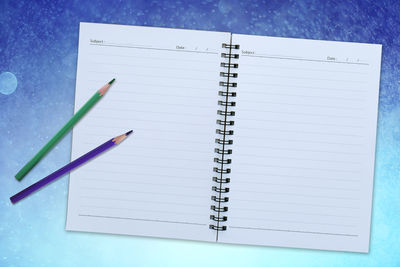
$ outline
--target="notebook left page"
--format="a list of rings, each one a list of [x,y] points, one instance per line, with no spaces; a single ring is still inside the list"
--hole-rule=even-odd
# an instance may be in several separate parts
[[[107,93],[73,130],[72,155],[73,160],[113,137],[132,129],[134,133],[121,144],[81,167],[70,175],[66,229],[70,230],[211,241],[215,241],[215,232],[209,229],[210,201],[213,171],[215,124],[217,106],[221,43],[229,42],[230,34],[214,32],[86,23],[80,23],[78,64],[75,101],[75,112],[104,84],[116,77],[115,82]]]

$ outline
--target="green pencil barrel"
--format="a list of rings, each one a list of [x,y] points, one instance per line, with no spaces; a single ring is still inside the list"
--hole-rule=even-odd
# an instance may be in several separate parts
[[[16,180],[21,180],[51,149],[55,145],[62,139],[65,135],[99,100],[102,97],[99,92],[96,92],[78,111],[53,137],[20,171],[15,175]]]

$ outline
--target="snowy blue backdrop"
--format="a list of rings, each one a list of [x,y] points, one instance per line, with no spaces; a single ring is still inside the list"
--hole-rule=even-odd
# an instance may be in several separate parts
[[[209,266],[213,265],[246,266],[382,266],[400,266],[400,99],[400,1],[389,1],[367,0],[363,1],[323,0],[288,1],[284,0],[253,1],[247,0],[200,0],[191,2],[179,1],[82,1],[66,1],[0,0],[0,266]],[[375,180],[370,254],[364,254],[248,246],[211,244],[199,242],[68,232],[64,231],[66,212],[68,176],[62,179],[17,205],[10,205],[9,196],[68,162],[70,158],[71,135],[68,135],[20,184],[13,177],[20,168],[72,114],[73,106],[79,25],[80,21],[222,31],[250,34],[383,44]]]

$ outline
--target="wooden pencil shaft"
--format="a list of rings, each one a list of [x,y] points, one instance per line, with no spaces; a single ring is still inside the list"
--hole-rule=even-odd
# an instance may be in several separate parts
[[[92,150],[75,160],[42,179],[28,187],[16,194],[9,198],[13,204],[14,204],[35,192],[71,171],[94,158],[114,146],[120,143],[128,136],[134,131],[130,130],[124,134],[115,137],[106,142]]]
[[[18,193],[11,197],[10,199],[13,204],[23,199],[38,190],[57,179],[88,161],[99,155],[110,148],[115,145],[112,139],[103,144],[73,161],[56,171],[35,183]]]
[[[53,148],[80,119],[95,105],[102,96],[97,90],[96,92],[78,111],[51,139],[48,142],[16,175],[15,177],[17,180],[21,180],[49,151]]]

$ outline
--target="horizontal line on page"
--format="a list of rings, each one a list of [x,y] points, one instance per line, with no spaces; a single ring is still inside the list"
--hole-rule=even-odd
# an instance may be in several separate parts
[[[178,52],[194,53],[207,54],[213,54],[217,55],[219,53],[215,52],[198,51],[192,50],[181,50],[162,48],[144,47],[136,46],[118,45],[97,44],[91,43],[90,43],[90,45],[101,46],[115,47],[126,48],[142,49],[151,50],[165,51]]]
[[[165,67],[158,67],[155,65],[148,66],[141,64],[135,64],[137,65],[131,64],[122,64],[118,63],[102,62],[97,62],[91,61],[90,64],[96,64],[96,66],[101,65],[122,66],[126,66],[137,67],[141,69],[145,68],[146,69],[159,69],[164,70],[167,68]],[[168,66],[168,70],[178,70],[189,71],[200,72],[211,73],[215,74],[215,71],[202,69],[194,69],[189,67],[187,68],[174,68],[170,66]]]
[[[134,218],[128,217],[124,217],[106,216],[99,215],[85,214],[80,214],[77,216],[94,217],[102,218],[117,219],[133,220],[142,221],[155,222],[166,223],[185,224],[194,225],[205,226],[206,224],[197,223],[191,222],[173,221],[160,220],[152,219]]]
[[[326,205],[311,203],[297,202],[299,201],[293,202],[271,201],[264,200],[250,199],[241,199],[238,197],[235,198],[231,200],[234,200],[229,202],[248,202],[255,203],[259,202],[264,203],[271,203],[287,205],[302,206],[322,207],[332,208],[345,209],[360,210],[360,208],[359,207],[349,206],[340,206],[330,205]]]
[[[157,201],[152,201],[147,199],[145,200],[130,199],[120,198],[108,198],[104,197],[88,196],[80,196],[81,198],[94,199],[107,200],[116,201],[120,201],[145,203],[161,204],[172,205],[185,206],[200,207],[204,208],[204,205],[198,205],[185,203],[181,202],[182,203],[175,202]]]
[[[130,46],[141,47],[145,47],[149,48],[153,46],[149,45],[138,44],[128,43],[117,43],[106,41],[103,43],[110,45],[125,45]]]
[[[343,188],[342,186],[341,188],[335,187],[329,187],[317,186],[313,186],[301,184],[290,184],[286,183],[286,184],[275,183],[261,182],[257,181],[247,180],[246,182],[242,181],[234,181],[234,183],[240,184],[244,184],[248,185],[251,184],[270,185],[288,187],[294,187],[299,188],[297,187],[310,188],[315,188],[325,190],[334,190],[347,191],[358,192],[361,190],[357,189]]]
[[[277,86],[274,88],[281,88],[279,87],[287,88],[291,88],[295,89],[299,88],[308,89],[313,89],[325,91],[335,91],[353,92],[362,93],[366,93],[369,92],[363,89],[351,89],[345,88],[347,89],[343,89],[336,87],[322,87],[318,86],[318,87],[306,85],[307,86],[303,86],[296,84],[292,84],[272,83],[268,83],[262,82],[264,83],[250,82],[245,82],[241,81],[238,85],[239,86],[247,83],[251,85],[268,86]],[[255,90],[247,91],[246,89],[246,92],[251,92],[258,91],[260,90]],[[264,87],[261,89],[264,90]]]
[[[126,172],[121,174],[128,174],[125,176],[117,176],[114,174],[119,174],[119,172],[112,172],[112,174],[106,171],[98,171],[102,174],[93,173],[90,171],[86,171],[84,177],[79,181],[92,180],[102,182],[106,182],[132,184],[138,184],[160,186],[187,187],[190,188],[208,188],[212,179],[208,178],[207,180],[195,179],[186,179],[181,177],[176,180],[172,181],[172,179],[168,179],[156,180],[157,181],[163,181],[164,183],[160,183],[156,182],[152,183],[144,182],[145,181],[151,180],[158,176],[151,173],[146,176],[144,175],[136,176],[132,176],[132,173]],[[167,184],[165,184],[165,181],[170,182]],[[173,178],[178,178],[174,176],[170,176]],[[97,177],[103,177],[101,179]]]
[[[196,128],[201,128],[205,126],[210,126],[211,128],[213,124],[212,121],[211,121],[207,123],[192,123],[187,120],[188,121],[162,121],[146,119],[130,118],[114,116],[109,116],[103,115],[105,116],[100,116],[92,115],[91,118],[104,120],[108,119],[112,119],[112,122],[125,122],[132,125],[131,121],[132,122],[141,122],[154,123],[158,124],[163,123],[168,124],[168,126],[172,125],[197,126]],[[162,129],[161,127],[158,129]]]
[[[254,112],[261,113],[272,113],[281,114],[298,115],[315,116],[319,117],[334,118],[343,118],[362,119],[366,119],[366,117],[365,117],[343,115],[321,114],[311,113],[288,112],[276,111],[255,109],[241,108],[240,107],[238,115],[244,111]]]
[[[272,167],[288,169],[299,169],[310,170],[325,171],[332,172],[351,173],[360,173],[360,171],[336,169],[336,168],[333,169],[317,168],[302,167],[296,166],[279,165],[263,164],[259,164],[243,162],[243,161],[239,164],[246,166],[253,166],[268,167]]]
[[[210,123],[193,123],[186,121],[182,122],[172,121],[161,121],[145,119],[131,118],[130,119],[129,117],[129,121],[141,121],[148,122],[163,123],[167,123],[170,125],[176,124],[183,125],[190,125],[203,126],[210,125]],[[92,115],[91,117],[93,118],[105,120],[103,119],[113,119],[113,122],[120,120],[125,122],[128,121],[128,119],[126,118],[115,116],[107,116],[109,115],[100,116]]]
[[[109,75],[113,74],[116,76],[129,75],[127,76],[133,77],[131,76],[138,77],[148,77],[156,79],[162,78],[163,79],[168,79],[185,80],[189,80],[195,83],[195,81],[207,81],[214,82],[218,85],[218,81],[214,79],[201,79],[196,76],[192,77],[186,77],[188,78],[182,77],[161,76],[157,75],[145,75],[141,74],[139,75],[135,73],[127,73],[103,71],[97,71],[89,70],[88,72],[92,73],[105,74]]]
[[[197,99],[207,99],[212,100],[213,103],[215,103],[215,96],[217,92],[215,89],[215,95],[211,98],[208,96],[204,96],[197,94],[194,96],[189,95],[189,94],[184,95],[180,95],[164,93],[152,93],[141,91],[140,92],[136,91],[130,91],[116,90],[112,91],[116,93],[129,94],[133,94],[137,96],[145,96],[149,95],[151,96],[170,97],[175,97],[186,98],[189,100],[187,101],[192,101],[194,97]]]
[[[281,67],[276,65],[256,64],[249,64],[251,65],[246,65],[246,67],[253,67],[253,66],[257,68],[257,70],[261,69],[260,67],[272,68],[277,69],[289,69],[307,71],[325,72],[332,73],[350,73],[355,74],[368,75],[368,73],[366,72],[346,71],[335,70],[319,69],[302,68],[288,67],[287,66]],[[251,74],[255,72],[253,72],[241,72],[241,74]]]
[[[188,195],[182,194],[169,193],[150,191],[139,191],[125,190],[113,189],[107,188],[89,187],[81,187],[81,189],[92,190],[106,191],[121,192],[131,193],[144,194],[155,195],[153,194],[162,195],[167,195],[187,197],[196,198],[204,198],[204,196],[193,195],[193,194]]]
[[[311,213],[296,212],[284,210],[267,210],[261,209],[243,208],[237,208],[236,206],[235,210],[251,211],[264,212],[276,213],[287,214],[287,213],[296,214],[317,216],[330,217],[334,217],[353,218],[358,218],[360,217],[354,216],[349,216],[330,214]]]
[[[164,84],[154,84],[142,83],[123,81],[118,81],[118,83],[119,85],[124,84],[136,85],[141,86],[150,86],[158,89],[163,88],[186,89],[192,89],[206,91],[212,91],[216,92],[216,90],[215,88],[219,85],[208,87],[195,87],[193,86],[187,87],[179,85],[174,85],[168,86]],[[99,83],[99,84],[104,83],[104,81],[97,79],[89,79],[88,81]],[[211,88],[212,87],[212,89],[208,89]]]
[[[179,184],[180,185],[175,184],[155,183],[149,183],[134,181],[125,181],[117,180],[111,179],[113,180],[108,179],[88,178],[83,178],[82,181],[96,181],[112,183],[121,183],[125,184],[142,185],[161,186],[169,187],[188,188],[194,188],[196,189],[203,188],[204,190],[205,186],[191,186]]]
[[[128,172],[118,171],[105,170],[96,168],[97,169],[91,169],[85,168],[79,171],[82,172],[98,172],[103,174],[106,173],[122,174],[131,175],[136,175],[145,176],[145,175],[149,176],[149,173],[146,172],[144,173]],[[191,175],[183,177],[178,176],[174,175],[158,174],[153,174],[152,172],[151,176],[160,177],[164,177],[181,179],[188,180],[194,180],[198,181],[200,179],[192,177]],[[209,179],[211,178],[207,177],[207,181],[211,180]]]
[[[322,195],[316,195],[304,194],[288,193],[280,192],[264,191],[244,190],[240,190],[236,189],[235,192],[244,193],[261,194],[266,195],[270,194],[277,195],[285,195],[302,197],[307,198],[313,198],[330,199],[349,200],[355,200],[357,201],[361,199],[357,198],[341,197],[337,197]]]
[[[308,77],[291,76],[287,76],[268,74],[259,74],[261,75],[255,74],[247,74],[250,76],[254,76],[261,77],[259,76],[266,77],[274,77],[288,79],[306,80],[309,81],[331,81],[336,82],[355,83],[367,83],[367,81],[363,81],[345,80],[331,79],[327,79]]]
[[[257,218],[253,217],[251,218],[243,217],[229,216],[229,218],[230,218],[252,221],[266,221],[277,222],[302,224],[321,225],[337,226],[342,227],[348,227],[353,228],[358,226],[355,225],[338,224],[326,223],[309,222],[303,221],[298,221],[284,220],[280,220],[261,218]]]
[[[134,130],[137,131],[141,130],[144,131],[151,133],[156,133],[160,134],[167,133],[184,133],[194,135],[199,135],[204,136],[205,132],[197,131],[190,131],[175,130],[177,131],[171,130],[161,129],[161,130],[158,128],[150,129],[152,128],[144,128],[134,127]],[[92,128],[95,127],[103,129],[103,128],[116,129],[120,130],[126,128],[126,124],[125,126],[115,126],[105,125],[89,124],[84,125],[88,127],[88,128]],[[96,143],[90,142],[84,142],[87,144],[94,144]],[[215,131],[212,132],[215,133]],[[209,134],[208,131],[207,134]]]
[[[272,149],[277,150],[296,151],[302,151],[316,153],[328,153],[333,154],[350,155],[364,155],[364,153],[357,153],[347,152],[335,151],[319,150],[301,149],[285,148],[269,146],[265,146],[260,145],[256,146],[253,147],[255,147],[263,149]]]
[[[358,62],[360,63],[354,62],[337,61],[327,60],[308,59],[303,58],[285,57],[269,56],[247,55],[243,55],[241,56],[248,57],[254,57],[265,58],[278,59],[287,60],[306,61],[316,62],[331,63],[343,64],[356,65],[364,65],[368,66],[370,64],[366,63],[364,63]]]
[[[147,164],[142,164],[144,163],[137,164],[133,162],[129,163],[125,162],[116,162],[108,161],[105,161],[101,162],[102,165],[107,164],[114,165],[118,165],[127,166],[125,165],[134,166],[138,166],[145,167],[143,166],[154,168],[164,168],[177,170],[181,170],[200,171],[206,171],[209,169],[207,168],[199,168],[175,166],[170,166],[172,165],[166,166],[157,165]]]
[[[130,111],[140,113],[161,114],[165,115],[166,114],[171,115],[175,115],[191,117],[204,117],[205,115],[205,113],[200,114],[190,113],[185,112],[185,113],[172,112],[160,111],[139,110],[135,109],[125,108],[120,108],[122,109],[115,108],[101,107],[102,110],[119,111]],[[216,113],[215,111],[211,113],[214,115]]]
[[[156,138],[150,137],[152,138],[148,140],[157,141],[161,141],[174,142],[178,142],[182,143],[182,141],[188,141],[191,143],[196,144],[209,145],[214,143],[208,142],[201,142],[196,140],[190,139],[191,140],[181,139],[170,139]],[[84,136],[88,136],[88,137],[92,136],[105,137],[109,137],[113,135],[111,134],[107,134],[89,133],[85,133],[81,135]],[[123,155],[127,156],[132,155],[136,155],[134,154],[122,154],[118,153],[118,155]],[[179,160],[185,160],[183,158]],[[168,158],[170,159],[169,156]],[[165,158],[164,156],[163,158]]]
[[[356,128],[360,129],[365,128],[364,126],[360,126],[350,125],[344,124],[346,125],[340,124],[322,123],[307,122],[297,121],[291,121],[279,120],[275,120],[269,119],[271,120],[265,119],[260,119],[250,118],[246,118],[246,120],[248,120],[258,122],[272,122],[285,123],[294,124],[313,125],[319,125],[328,126],[341,127]]]
[[[111,54],[99,53],[91,52],[90,55],[96,55],[112,57],[134,58],[137,59],[145,59],[146,61],[150,59],[154,59],[158,61],[161,60],[170,60],[175,62],[177,61],[177,57],[167,58],[169,57],[143,57],[135,55],[123,54],[124,55],[115,54]],[[197,62],[208,63],[214,63],[215,65],[215,60],[203,60],[191,59],[187,59],[179,58],[179,61]],[[220,62],[219,58],[218,57],[218,67]]]
[[[287,142],[306,143],[318,144],[331,145],[340,145],[340,146],[344,145],[351,146],[362,146],[365,144],[341,143],[335,142],[319,141],[299,139],[291,139],[281,138],[269,137],[265,137],[265,139],[271,140],[275,140]],[[248,144],[245,146],[255,147],[259,147],[259,145],[248,145]],[[336,161],[339,162],[344,162],[342,161]],[[344,161],[347,162],[349,161]]]
[[[269,96],[271,95],[276,96],[274,95],[283,96],[288,96],[310,98],[315,98],[332,99],[349,100],[359,102],[364,102],[364,99],[356,98],[339,97],[333,96],[322,96],[308,95],[290,94],[274,93],[263,91],[247,91],[246,89],[246,93],[248,93],[260,95]]]
[[[321,181],[328,180],[332,180],[350,182],[358,182],[361,180],[357,179],[347,179],[343,178],[343,179],[334,178],[330,178],[322,177],[324,178],[318,177],[301,176],[293,175],[285,175],[269,173],[264,173],[266,172],[260,173],[254,173],[246,171],[247,172],[242,172],[235,170],[235,174],[243,174],[247,176],[247,177],[250,175],[263,176],[267,176],[286,177],[295,178],[320,180]]]
[[[345,236],[358,237],[358,235],[354,234],[339,233],[323,232],[319,232],[303,231],[295,230],[281,229],[263,228],[246,227],[238,226],[229,226],[229,228],[238,229],[257,230],[274,231],[285,232],[300,233],[309,234],[328,235]]]
[[[188,104],[189,105],[178,103],[173,103],[157,102],[141,101],[123,100],[107,100],[108,102],[121,103],[129,103],[133,104],[137,103],[146,104],[151,104],[160,106],[164,105],[171,106],[178,106],[196,108],[217,108],[217,100],[215,104],[215,105],[210,106],[198,105],[196,103],[195,107],[192,103],[192,105]]]
[[[247,130],[263,132],[268,131],[282,132],[297,133],[302,133],[320,135],[339,136],[359,137],[360,138],[364,137],[366,136],[351,134],[331,133],[325,132],[305,131],[290,130],[286,130],[270,128],[265,128],[243,127],[242,125],[241,130]],[[240,137],[256,138],[253,136],[249,136],[238,134],[235,133],[235,138]]]
[[[183,158],[179,158],[167,156],[146,155],[140,154],[121,153],[119,153],[115,152],[114,155],[117,157],[124,157],[122,158],[131,157],[137,157],[151,159],[164,159],[180,161],[189,161],[193,163],[200,162],[212,162],[213,159],[201,159]]]
[[[239,104],[243,102],[247,103],[251,103],[254,107],[254,104],[258,103],[261,104],[270,104],[287,105],[300,106],[311,107],[328,108],[337,109],[344,110],[342,109],[351,110],[364,110],[364,108],[360,107],[355,108],[357,107],[339,106],[319,105],[313,104],[309,104],[289,103],[280,102],[266,101],[262,101],[246,100],[242,100],[242,98],[238,104],[241,105]]]
[[[169,152],[172,151],[187,152],[191,152],[196,154],[200,153],[201,154],[210,154],[215,155],[215,152],[211,150],[209,152],[207,151],[200,151],[198,150],[194,151],[191,149],[174,149],[169,147],[167,148],[151,148],[147,146],[143,146],[133,145],[132,146],[128,145],[130,147],[137,148],[141,148],[145,149],[149,151],[154,150],[161,151],[165,151]]]
[[[123,145],[127,147],[139,148],[143,148],[147,150],[148,151],[154,150],[170,152],[171,151],[189,152],[205,154],[210,154],[214,155],[214,151],[206,152],[208,151],[197,151],[180,149],[166,148],[153,148],[146,146],[139,146],[135,144],[133,145]],[[84,142],[84,144],[98,145],[98,143],[92,142]]]
[[[257,155],[257,158],[265,158],[280,159],[299,160],[308,161],[306,162],[313,161],[320,162],[339,163],[345,163],[352,164],[361,165],[361,162],[342,161],[326,159],[327,160],[320,159],[320,157],[317,159],[308,158],[302,157],[303,158],[293,157],[281,157],[277,156]],[[255,155],[256,154],[252,154],[240,153],[240,156],[254,157]],[[249,147],[249,145],[246,145],[246,147]],[[258,147],[256,146],[251,146],[254,147]]]
[[[103,206],[89,205],[79,205],[80,208],[88,208],[103,209],[107,209],[116,210],[114,209],[121,210],[134,211],[139,212],[158,213],[170,214],[185,215],[199,216],[203,216],[203,214],[198,213],[194,213],[178,212],[161,210],[141,209],[124,208],[120,207]]]

